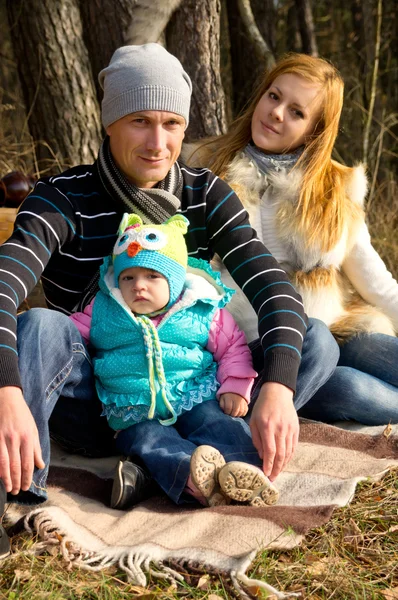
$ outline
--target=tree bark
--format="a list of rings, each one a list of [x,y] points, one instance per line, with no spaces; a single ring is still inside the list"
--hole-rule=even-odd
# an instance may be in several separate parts
[[[315,33],[312,11],[310,0],[295,0],[297,15],[302,43],[303,52],[316,57],[318,56],[318,51]]]
[[[225,96],[222,84],[220,72],[220,0],[203,0],[199,3],[194,0],[185,0],[172,18],[166,33],[167,45],[170,52],[177,56],[192,79],[193,89],[190,118],[190,123],[186,136],[187,141],[213,135],[218,135],[225,132],[227,127],[225,104]]]
[[[117,48],[126,44],[139,44],[157,40],[149,39],[154,32],[150,22],[145,23],[142,13],[142,7],[146,2],[130,0],[80,0],[80,8],[83,25],[83,33],[85,44],[88,50],[90,61],[98,98],[103,98],[98,81],[98,75],[101,70],[108,65],[112,55]]]
[[[267,68],[271,68],[275,64],[275,60],[272,51],[266,42],[257,25],[251,6],[250,0],[238,0],[238,6],[240,15],[250,41],[254,48],[257,59],[266,64]]]
[[[26,118],[26,110],[24,105],[22,92],[11,37],[11,33],[8,24],[7,12],[5,3],[0,2],[0,21],[2,28],[2,34],[0,38],[0,53],[1,59],[0,82],[0,132],[4,142],[5,138],[12,137],[13,142],[24,141],[29,144],[29,137],[24,130]],[[5,174],[0,169],[0,177]]]
[[[40,170],[56,171],[68,164],[90,163],[96,156],[101,138],[99,111],[87,50],[82,39],[82,27],[78,4],[78,0],[7,0],[7,4],[12,36],[26,105],[29,111],[29,127],[35,141],[42,141],[37,150]]]
[[[293,4],[289,6],[287,11],[286,22],[286,47],[289,52],[300,52],[301,48],[301,41],[298,29],[298,23],[296,6]]]
[[[234,90],[233,110],[235,117],[246,104],[253,93],[259,79],[267,68],[265,57],[261,60],[254,58],[255,50],[252,41],[249,37],[240,17],[238,4],[238,0],[228,0],[228,15],[230,26],[231,52]],[[252,11],[257,25],[267,45],[272,51],[275,47],[275,40],[271,32],[275,32],[275,11],[272,0],[251,0]]]

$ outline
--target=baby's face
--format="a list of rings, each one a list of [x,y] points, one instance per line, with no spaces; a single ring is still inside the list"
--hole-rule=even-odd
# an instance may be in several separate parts
[[[132,267],[122,271],[119,277],[119,285],[123,298],[131,310],[137,314],[149,314],[157,311],[163,308],[168,304],[170,296],[168,283],[165,277],[156,271],[140,267]]]

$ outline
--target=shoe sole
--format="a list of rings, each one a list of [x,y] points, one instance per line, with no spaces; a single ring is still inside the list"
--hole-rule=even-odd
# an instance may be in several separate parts
[[[123,461],[119,461],[115,474],[113,483],[110,504],[110,508],[117,509],[121,501],[123,492],[123,484],[122,473]]]
[[[209,506],[218,506],[228,504],[230,501],[228,497],[225,497],[220,488],[218,481],[218,475],[220,471],[225,465],[225,460],[219,451],[210,446],[203,445],[196,448],[191,458],[190,465],[190,472],[192,480],[195,485],[207,501]]]
[[[231,499],[240,502],[248,503],[253,506],[267,506],[275,504],[279,497],[279,492],[259,468],[249,464],[241,462],[229,462],[219,471],[218,479],[222,492]]]

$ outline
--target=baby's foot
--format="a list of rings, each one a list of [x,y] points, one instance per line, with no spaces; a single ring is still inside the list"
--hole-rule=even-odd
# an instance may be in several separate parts
[[[193,483],[206,500],[208,506],[216,506],[225,505],[230,503],[230,498],[226,497],[222,492],[218,480],[218,474],[220,470],[225,464],[225,460],[219,451],[210,446],[203,445],[196,448],[191,458],[190,465],[190,476]]]
[[[262,506],[271,505],[277,502],[279,495],[278,491],[265,475],[261,469],[253,465],[242,462],[233,461],[226,464],[220,471],[218,475],[218,481],[222,491],[225,495],[234,500],[240,502],[246,502],[254,506]]]

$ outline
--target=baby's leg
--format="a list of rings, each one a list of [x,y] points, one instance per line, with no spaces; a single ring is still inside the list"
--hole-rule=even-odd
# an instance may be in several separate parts
[[[206,401],[194,407],[191,411],[183,413],[178,419],[175,426],[180,435],[195,446],[208,445],[215,447],[223,456],[226,461],[241,461],[261,467],[262,462],[253,444],[250,429],[247,423],[242,418],[235,418],[225,414],[220,408],[218,402],[214,401]]]
[[[262,462],[253,444],[249,427],[243,419],[232,417],[223,413],[217,401],[206,401],[181,416],[178,420],[176,426],[179,432],[191,442],[198,446],[193,455],[191,463],[191,474],[194,484],[205,494],[208,485],[213,486],[216,473],[216,493],[218,484],[225,497],[241,502],[246,502],[258,506],[270,505],[276,502],[279,495],[276,489],[264,474],[261,468]],[[227,463],[224,467],[219,460],[223,458]]]
[[[178,431],[172,426],[165,426],[156,421],[144,421],[119,432],[116,441],[119,451],[128,456],[139,456],[152,476],[168,496],[177,504],[184,503],[188,500],[183,493],[190,473],[190,458],[196,447],[193,443],[186,439],[182,438]]]

